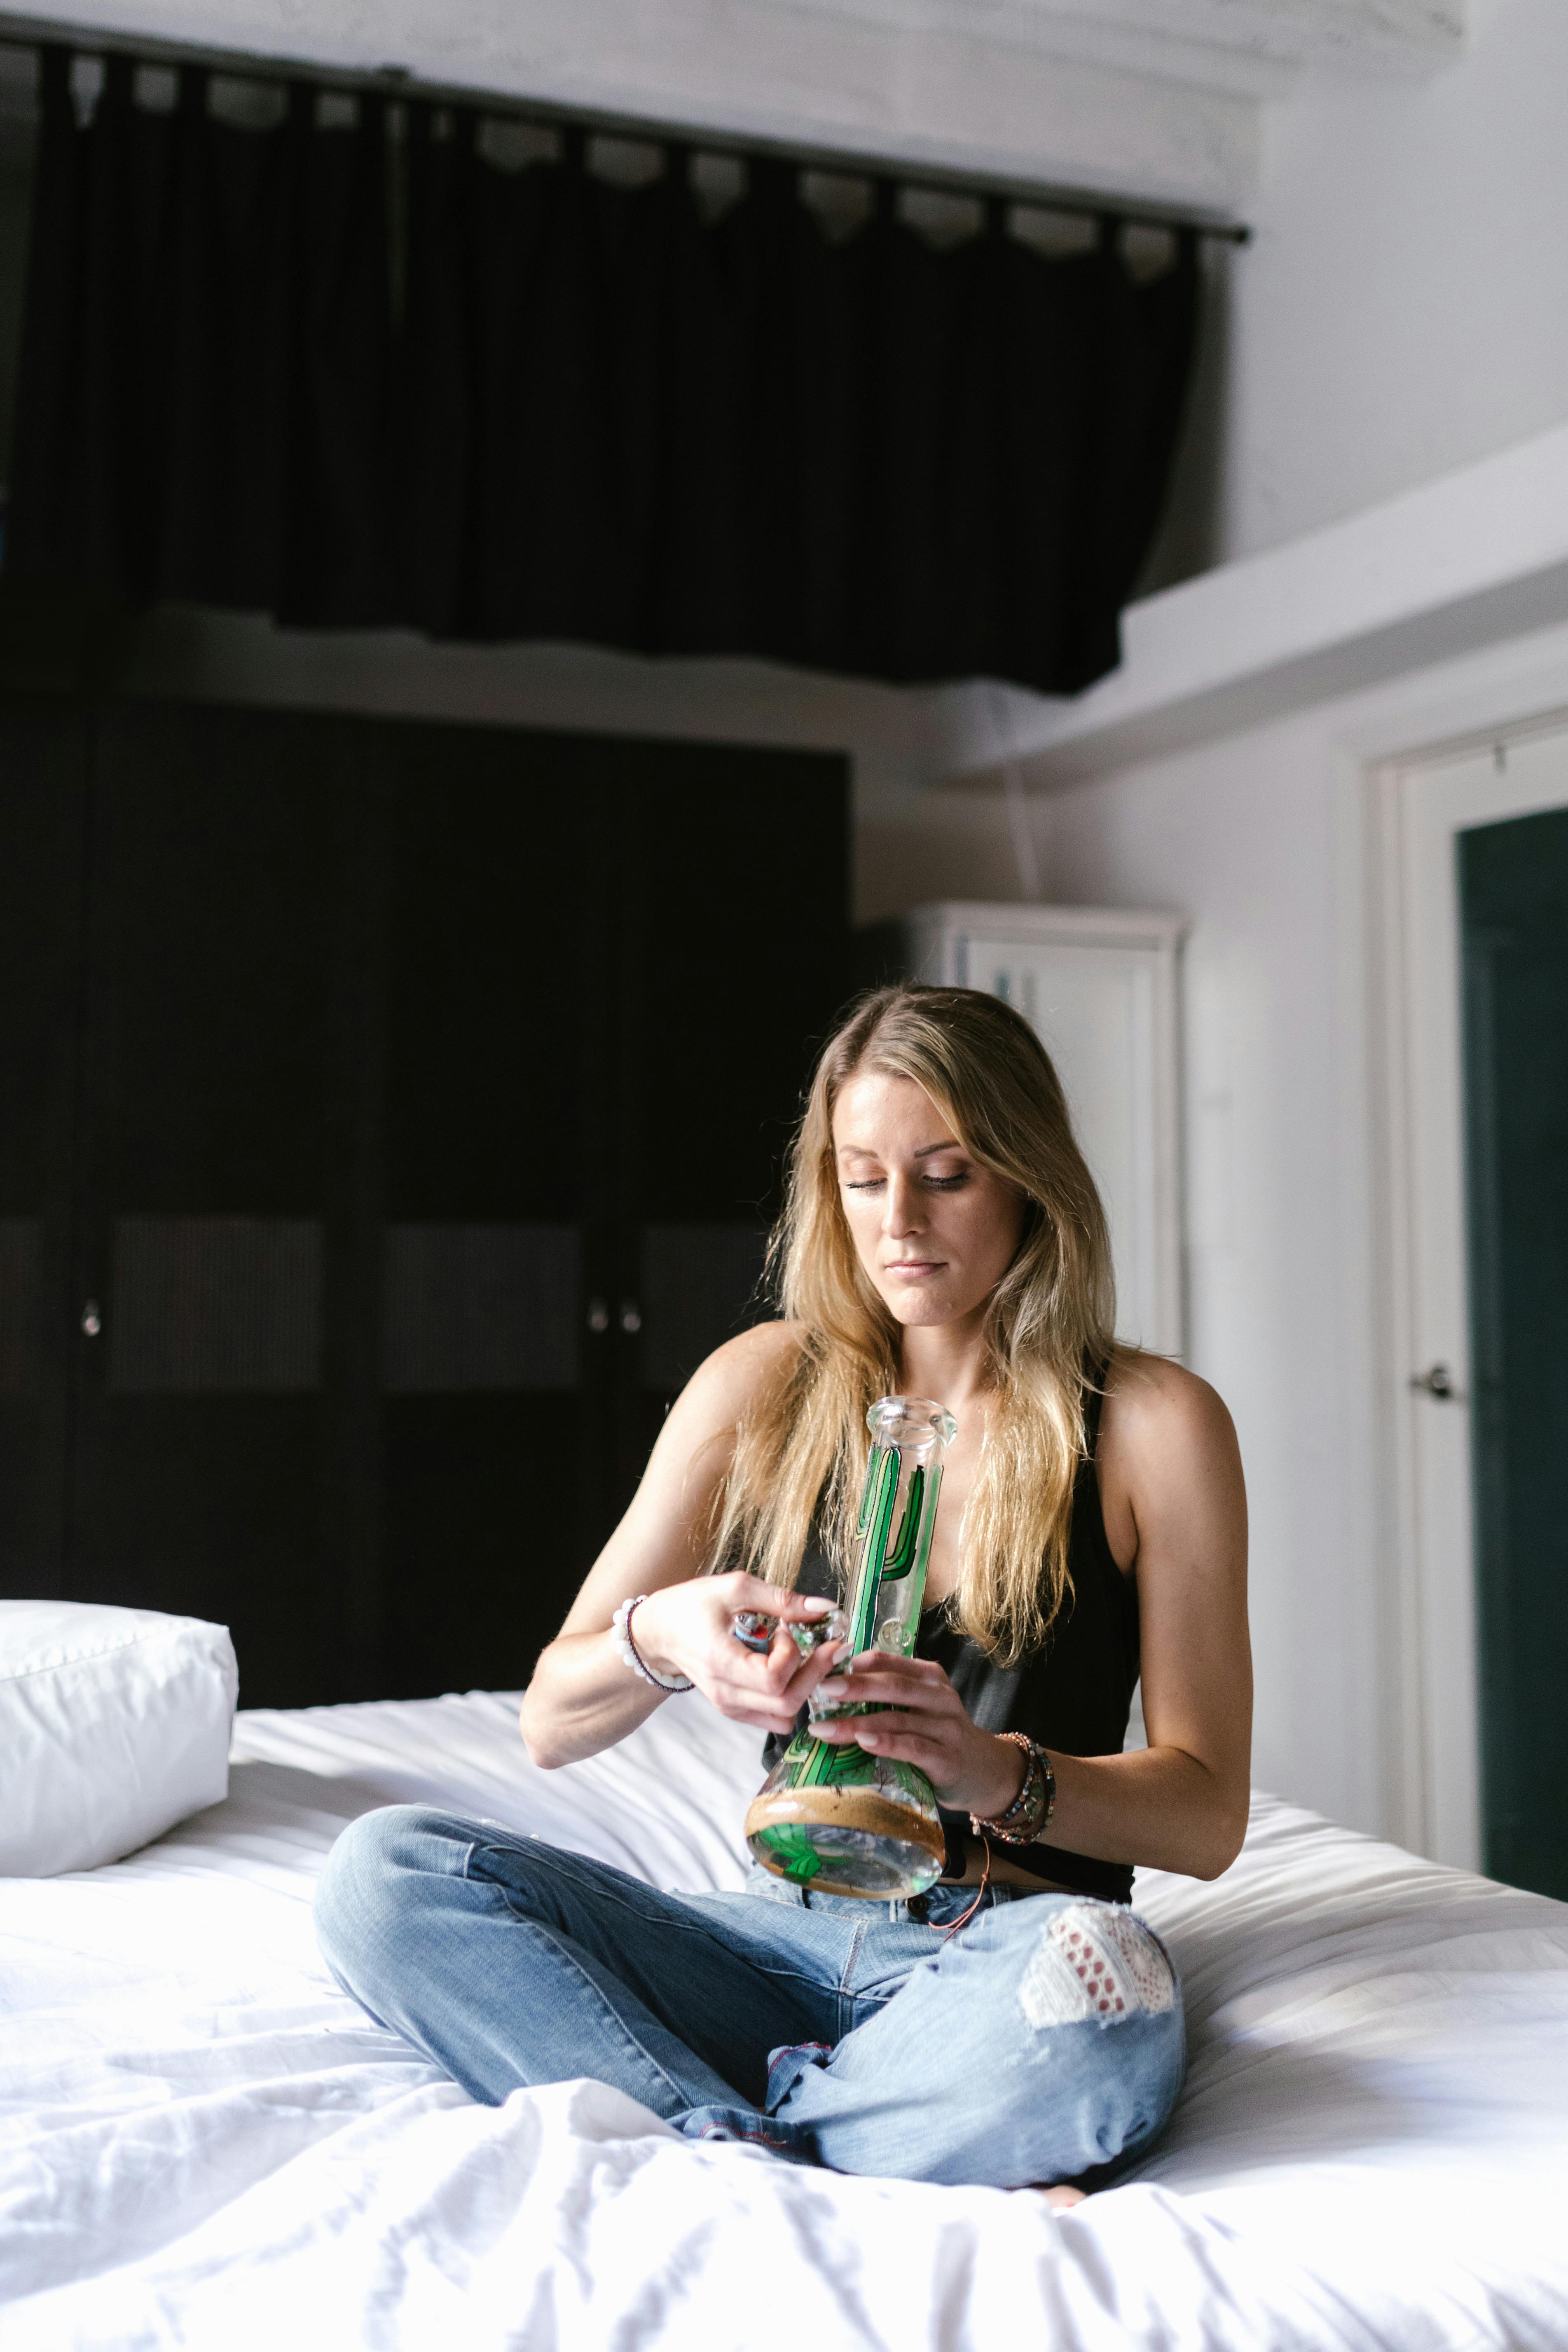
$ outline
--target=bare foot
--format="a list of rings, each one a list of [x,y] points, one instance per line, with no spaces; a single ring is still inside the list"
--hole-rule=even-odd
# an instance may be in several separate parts
[[[1036,2193],[1041,2194],[1048,2204],[1058,2210],[1069,2210],[1085,2200],[1086,2192],[1077,2188],[1063,2184],[1037,2188]]]

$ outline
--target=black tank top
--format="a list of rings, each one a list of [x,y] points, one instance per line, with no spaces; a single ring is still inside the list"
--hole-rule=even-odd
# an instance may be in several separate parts
[[[1139,1624],[1136,1586],[1117,1566],[1106,1538],[1095,1462],[1102,1396],[1091,1388],[1085,1399],[1087,1453],[1074,1486],[1069,1555],[1072,1589],[1044,1643],[1010,1667],[1001,1666],[950,1625],[942,1604],[922,1612],[917,1654],[942,1664],[975,1725],[987,1732],[1020,1731],[1059,1753],[1095,1757],[1121,1752],[1139,1674]],[[1108,1901],[1131,1902],[1132,1868],[1037,1843],[996,1849],[1030,1874]],[[814,1543],[804,1557],[797,1591],[841,1599],[838,1576],[821,1547]],[[961,1876],[964,1867],[968,1815],[943,1811],[950,1876]],[[763,1758],[770,1770],[787,1743],[770,1735]]]

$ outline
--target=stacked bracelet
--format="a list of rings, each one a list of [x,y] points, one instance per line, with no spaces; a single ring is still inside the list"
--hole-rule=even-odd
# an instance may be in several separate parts
[[[677,1693],[692,1689],[695,1684],[685,1676],[665,1677],[650,1667],[637,1651],[631,1632],[632,1614],[649,1596],[643,1594],[621,1602],[613,1614],[612,1628],[616,1644],[625,1663],[647,1683],[665,1693]]]
[[[993,1820],[970,1814],[971,1828],[975,1835],[994,1836],[1005,1843],[1021,1845],[1036,1842],[1050,1825],[1056,1800],[1055,1776],[1046,1750],[1040,1744],[1016,1731],[998,1736],[1026,1751],[1026,1770],[1018,1795],[1003,1813]]]

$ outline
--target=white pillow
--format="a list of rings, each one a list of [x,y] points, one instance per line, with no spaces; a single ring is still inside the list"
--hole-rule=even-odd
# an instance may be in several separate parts
[[[133,1609],[53,1601],[0,1601],[0,1876],[42,1876],[96,1867],[143,1845],[191,1813],[226,1796],[228,1747],[237,1693],[237,1667],[227,1629],[201,1621]]]

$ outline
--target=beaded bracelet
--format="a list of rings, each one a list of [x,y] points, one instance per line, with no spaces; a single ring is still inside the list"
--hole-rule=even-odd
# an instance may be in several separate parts
[[[989,1819],[970,1813],[971,1830],[976,1836],[994,1836],[1009,1844],[1022,1845],[1036,1842],[1051,1824],[1056,1799],[1056,1779],[1046,1750],[1040,1744],[1016,1731],[998,1736],[1026,1750],[1026,1769],[1018,1795],[999,1817]]]
[[[665,1693],[678,1693],[692,1689],[695,1685],[689,1678],[683,1676],[668,1678],[658,1674],[647,1664],[637,1651],[631,1632],[632,1614],[649,1596],[643,1594],[623,1601],[613,1613],[612,1628],[616,1644],[625,1663],[647,1683]]]

